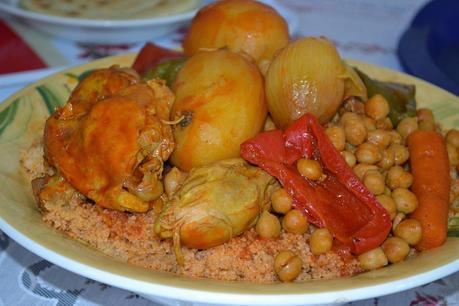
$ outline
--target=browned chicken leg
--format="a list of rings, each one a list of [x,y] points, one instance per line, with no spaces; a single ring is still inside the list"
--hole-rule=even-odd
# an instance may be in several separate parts
[[[163,192],[162,177],[163,163],[172,152],[174,144],[170,126],[166,122],[169,118],[169,111],[174,98],[172,94],[162,81],[153,80],[146,83],[140,83],[137,77],[116,68],[98,70],[81,82],[72,94],[66,106],[56,111],[46,122],[45,135],[45,157],[49,164],[57,169],[60,174],[74,187],[97,204],[107,208],[137,212],[148,211],[151,202],[159,197]]]

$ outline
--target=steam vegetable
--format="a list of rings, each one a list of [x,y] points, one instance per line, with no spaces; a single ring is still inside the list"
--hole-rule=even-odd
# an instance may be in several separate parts
[[[250,0],[230,0],[226,1],[218,1],[207,6],[200,10],[193,20],[190,28],[183,42],[183,49],[187,55],[192,55],[203,49],[210,49],[227,48],[233,51],[238,52],[242,51],[254,58],[256,62],[271,59],[275,52],[287,45],[289,37],[287,22],[271,7],[262,3]]]
[[[302,266],[302,262],[299,256],[291,251],[282,251],[276,255],[274,263],[274,269],[279,278],[283,282],[290,282],[297,278],[301,272]]]
[[[278,128],[285,128],[308,111],[317,117],[320,123],[326,123],[334,116],[345,95],[346,79],[350,78],[349,71],[343,63],[334,45],[328,39],[310,37],[300,39],[290,44],[280,52],[273,60],[267,72],[265,85],[268,108],[273,120]],[[346,84],[351,87],[352,82]],[[353,91],[349,89],[348,94]]]
[[[250,162],[257,165],[278,179],[294,200],[294,207],[307,215],[307,220],[318,227],[326,227],[339,242],[347,246],[357,255],[379,246],[386,239],[391,227],[390,217],[386,209],[379,204],[375,197],[360,181],[328,138],[324,130],[313,115],[305,114],[284,131],[278,130],[264,132],[245,142],[241,146],[241,156]],[[295,163],[302,158],[314,158],[321,164],[325,175],[324,180],[314,181],[304,178],[294,167]]]
[[[155,68],[158,65],[167,60],[175,59],[184,57],[183,53],[175,51],[170,49],[164,48],[148,42],[142,48],[136,58],[132,66],[132,68],[136,71],[142,76],[146,75],[150,70]]]
[[[149,80],[155,78],[159,78],[165,80],[167,85],[170,87],[175,79],[176,75],[186,62],[187,58],[184,57],[180,58],[167,60],[159,64],[147,72],[143,79]]]
[[[275,185],[275,180],[261,169],[250,166],[241,159],[233,159],[218,162],[207,166],[193,168],[176,193],[166,204],[161,213],[155,222],[155,232],[164,238],[173,238],[174,248],[178,262],[183,264],[183,257],[181,251],[181,245],[191,248],[207,249],[224,243],[254,226],[260,213],[269,208],[269,200]]]
[[[422,230],[422,240],[415,246],[419,250],[426,250],[442,245],[446,239],[447,235],[447,228],[451,180],[448,156],[445,141],[440,133],[430,131],[414,131],[408,138],[408,146],[410,153],[410,163],[413,176],[413,183],[412,190],[417,197],[419,202],[417,209],[411,214],[411,218],[418,220],[421,224]]]
[[[181,170],[188,171],[194,167],[209,164],[216,161],[239,156],[239,147],[242,142],[254,136],[262,129],[267,113],[264,97],[263,80],[256,66],[241,55],[227,50],[218,50],[199,52],[188,60],[178,74],[172,87],[176,97],[171,114],[171,120],[182,120],[174,127],[174,135],[176,146],[170,161]]]

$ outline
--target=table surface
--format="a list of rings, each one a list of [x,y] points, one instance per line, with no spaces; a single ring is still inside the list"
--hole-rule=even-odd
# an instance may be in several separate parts
[[[419,8],[425,4],[426,0],[379,1],[369,0],[278,0],[270,2],[290,10],[297,22],[296,36],[322,35],[331,38],[338,48],[342,57],[360,60],[380,65],[397,70],[402,70],[396,55],[397,42]],[[159,305],[133,293],[91,280],[68,271],[49,262],[30,252],[0,231],[0,306],[9,305]],[[88,61],[105,56],[138,50],[143,44],[123,44],[112,46],[75,43],[40,33],[4,16],[0,15],[0,22],[5,22],[41,57],[50,70],[42,70],[30,77],[24,74],[0,75],[0,101],[21,88],[38,77],[42,77],[63,67]],[[357,306],[376,305],[459,305],[459,272],[450,276],[426,285],[396,294],[350,303]],[[176,47],[183,36],[183,29],[153,41],[170,47]],[[13,82],[18,76],[22,81]]]

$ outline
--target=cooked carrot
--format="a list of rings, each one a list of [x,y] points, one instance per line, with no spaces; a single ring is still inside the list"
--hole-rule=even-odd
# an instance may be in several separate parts
[[[451,182],[448,156],[445,142],[443,137],[439,133],[432,131],[423,131],[419,130],[411,133],[407,140],[410,157],[411,170],[414,178],[412,189],[418,199],[419,203],[418,207],[410,216],[419,221],[422,227],[422,239],[415,247],[419,250],[426,250],[442,245],[446,239],[447,235],[447,226],[450,188]]]

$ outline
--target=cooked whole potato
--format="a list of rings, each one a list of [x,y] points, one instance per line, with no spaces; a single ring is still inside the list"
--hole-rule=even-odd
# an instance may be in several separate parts
[[[228,50],[201,51],[190,58],[179,72],[172,86],[176,99],[172,108],[171,120],[183,119],[174,128],[174,137],[176,141],[176,148],[171,157],[171,162],[181,170],[188,171],[193,167],[206,165],[215,161],[239,156],[239,147],[242,142],[256,135],[262,129],[267,113],[267,109],[264,98],[263,80],[256,66],[243,56]]]
[[[193,20],[190,28],[184,40],[183,47],[186,54],[191,55],[202,49],[227,48],[234,51],[243,51],[251,56],[258,62],[264,59],[269,60],[276,51],[287,45],[289,39],[288,26],[285,20],[271,7],[265,4],[250,0],[226,0],[213,3],[200,10]]]

